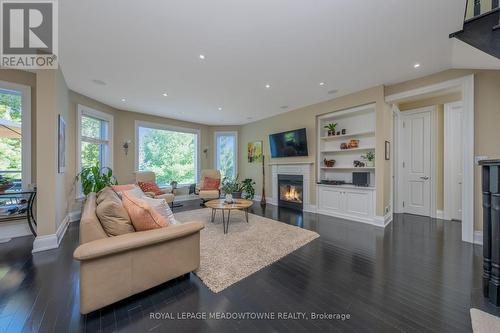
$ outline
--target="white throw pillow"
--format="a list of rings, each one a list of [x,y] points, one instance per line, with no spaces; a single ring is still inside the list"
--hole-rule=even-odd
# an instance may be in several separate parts
[[[127,194],[141,199],[151,206],[154,210],[165,218],[166,218],[169,224],[179,224],[175,219],[173,213],[168,205],[164,199],[157,199],[151,198],[145,195],[140,188],[136,188],[125,192],[128,193]]]

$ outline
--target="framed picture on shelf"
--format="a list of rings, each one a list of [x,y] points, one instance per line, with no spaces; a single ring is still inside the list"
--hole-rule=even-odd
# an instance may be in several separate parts
[[[385,141],[385,160],[390,160],[390,143],[389,141]]]

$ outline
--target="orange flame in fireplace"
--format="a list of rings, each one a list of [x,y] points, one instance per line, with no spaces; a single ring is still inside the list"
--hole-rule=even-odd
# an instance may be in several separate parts
[[[290,188],[284,195],[286,200],[291,201],[297,201],[301,202],[301,196],[300,191],[297,190],[295,186],[290,186]]]

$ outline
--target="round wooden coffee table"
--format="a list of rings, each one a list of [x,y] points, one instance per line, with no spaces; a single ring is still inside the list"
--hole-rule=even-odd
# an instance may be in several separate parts
[[[205,206],[212,209],[211,222],[214,222],[217,210],[222,210],[222,218],[224,234],[228,233],[228,229],[230,218],[230,214],[231,210],[245,210],[245,216],[247,224],[248,222],[248,208],[253,205],[253,201],[244,199],[234,199],[234,203],[226,203],[224,199],[215,199],[217,200],[212,200],[205,203]],[[227,211],[227,220],[225,217],[225,211]]]

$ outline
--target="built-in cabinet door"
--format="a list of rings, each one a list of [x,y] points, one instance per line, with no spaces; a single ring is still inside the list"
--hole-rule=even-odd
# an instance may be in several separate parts
[[[370,217],[372,214],[372,202],[373,204],[372,196],[372,192],[352,190],[344,190],[343,193],[344,199],[345,213],[349,215],[364,217]]]
[[[343,198],[342,196],[343,190],[336,188],[325,187],[321,187],[319,191],[320,191],[319,196],[321,209],[334,212],[343,212]]]

